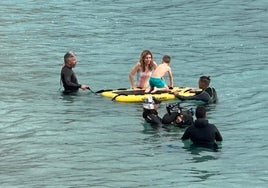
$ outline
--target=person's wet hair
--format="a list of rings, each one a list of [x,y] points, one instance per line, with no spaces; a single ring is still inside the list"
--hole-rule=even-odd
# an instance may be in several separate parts
[[[206,116],[206,110],[204,106],[197,106],[195,114],[196,116],[196,118],[205,118]]]
[[[200,81],[206,84],[207,85],[211,84],[210,83],[210,76],[201,76],[200,79]]]
[[[65,63],[68,62],[69,59],[76,56],[74,52],[71,51],[67,52],[64,56],[64,61]]]

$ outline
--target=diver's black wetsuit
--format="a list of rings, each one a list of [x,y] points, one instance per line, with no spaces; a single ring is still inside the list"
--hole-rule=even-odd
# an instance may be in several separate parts
[[[67,67],[69,66],[64,66],[61,71],[61,80],[65,89],[64,93],[65,92],[68,92],[66,93],[78,91],[81,86],[81,84],[78,84],[78,81],[75,74],[72,69],[73,68]]]
[[[145,121],[149,123],[154,127],[160,127],[168,125],[173,125],[176,127],[184,128],[188,127],[193,124],[193,118],[189,111],[183,111],[181,112],[182,116],[183,114],[182,121],[178,123],[176,121],[177,116],[181,115],[177,112],[166,113],[162,118],[158,116],[158,112],[156,110],[152,110],[144,109],[143,114],[142,114]]]
[[[220,133],[214,124],[210,124],[207,119],[200,118],[200,119],[195,120],[194,125],[188,127],[181,138],[183,140],[191,139],[194,145],[208,148],[217,148],[217,143],[216,145],[215,140],[217,141],[221,141],[223,140],[221,135]]]
[[[177,98],[181,100],[200,100],[206,103],[217,103],[218,99],[216,91],[214,88],[209,87],[204,90],[195,92],[197,93],[195,94],[197,95],[191,96],[187,96],[187,97],[179,95],[176,95]]]
[[[166,125],[171,124],[172,124],[176,127],[185,128],[190,126],[193,125],[193,117],[190,111],[188,110],[182,110],[181,113],[175,112],[167,113],[163,116],[162,121],[162,123]],[[180,122],[176,122],[177,116],[179,116],[182,115],[182,121]]]
[[[146,119],[144,120],[152,125],[152,126],[157,127],[161,127],[162,125],[162,121],[160,117],[158,116],[158,112],[156,110],[152,110],[144,109],[143,114],[142,114],[144,119]]]

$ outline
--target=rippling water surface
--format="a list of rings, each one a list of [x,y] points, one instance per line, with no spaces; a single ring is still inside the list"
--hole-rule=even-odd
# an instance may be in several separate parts
[[[159,1],[101,0],[59,1],[3,0],[0,4],[0,60],[1,72],[0,145],[0,187],[180,187],[266,187],[268,179],[267,150],[267,120],[267,103],[268,80],[267,76],[268,42],[267,29],[268,5],[265,0],[232,1],[228,0],[219,1],[207,0],[193,1],[181,0]],[[216,105],[209,106],[208,117],[211,123],[215,123],[221,132],[224,139],[219,152],[212,152],[201,150],[188,150],[180,140],[184,130],[175,129],[167,130],[152,130],[141,117],[141,104],[132,104],[116,103],[99,95],[95,95],[88,91],[81,91],[76,95],[65,96],[61,94],[59,76],[64,53],[72,49],[78,56],[78,63],[75,71],[81,83],[89,84],[94,91],[104,89],[129,87],[128,73],[139,57],[140,52],[145,49],[149,49],[153,52],[155,61],[159,64],[163,54],[168,54],[172,56],[171,66],[173,70],[175,85],[196,87],[199,75],[211,75],[213,86],[217,89],[220,102]],[[159,108],[159,114],[165,114],[165,102]],[[195,103],[182,103],[186,107],[194,107]]]

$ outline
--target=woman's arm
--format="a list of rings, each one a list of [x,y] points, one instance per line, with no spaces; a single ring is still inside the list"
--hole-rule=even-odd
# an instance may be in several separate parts
[[[132,89],[136,89],[136,84],[135,83],[134,76],[138,71],[140,66],[140,62],[137,62],[136,64],[131,70],[129,74],[129,78],[131,85]]]

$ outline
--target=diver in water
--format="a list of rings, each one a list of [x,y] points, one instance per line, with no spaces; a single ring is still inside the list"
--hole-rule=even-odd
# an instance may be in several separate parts
[[[157,112],[158,106],[161,102],[162,101],[157,100],[154,96],[150,96],[144,101],[143,106],[143,113],[142,115],[146,122],[150,123],[153,127],[161,127],[162,125],[162,120],[158,115],[158,110]]]
[[[174,94],[178,99],[183,100],[200,100],[206,103],[217,103],[218,99],[217,94],[215,88],[209,87],[211,81],[209,76],[201,76],[199,79],[198,83],[199,87],[200,90],[192,89],[186,90],[185,92],[195,93],[197,95],[191,96],[184,96],[180,95],[176,90],[174,93]]]
[[[166,125],[173,125],[176,127],[185,128],[192,125],[193,123],[193,110],[191,109],[185,109],[181,107],[179,103],[172,103],[174,104],[169,104],[166,106],[167,112],[163,117],[162,119],[162,123]]]
[[[154,96],[150,96],[144,101],[143,106],[143,117],[145,121],[149,123],[155,128],[169,125],[173,125],[177,127],[184,128],[189,126],[193,124],[193,114],[191,110],[187,110],[183,109],[179,106],[179,103],[173,104],[168,104],[166,108],[167,109],[167,113],[161,118],[158,114],[157,108],[161,101],[157,100]]]

